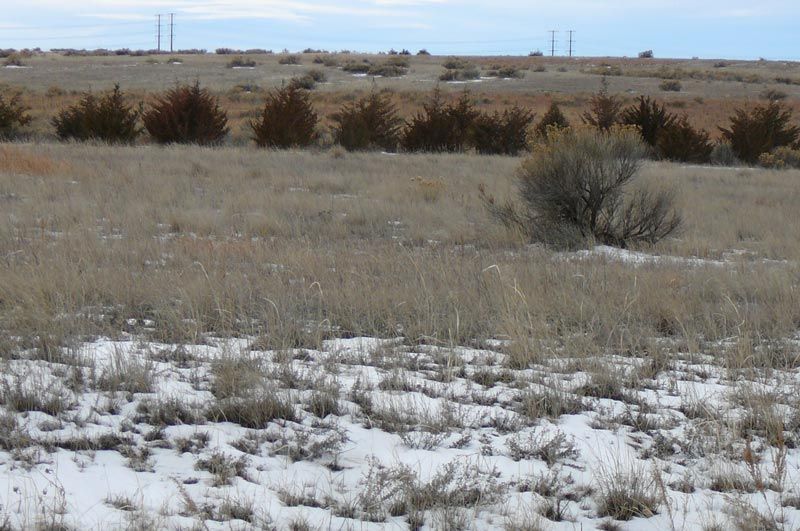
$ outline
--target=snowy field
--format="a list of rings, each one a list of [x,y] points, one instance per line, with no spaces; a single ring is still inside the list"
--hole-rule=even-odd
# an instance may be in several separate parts
[[[153,529],[727,529],[737,520],[759,523],[751,529],[793,529],[800,525],[797,435],[797,371],[772,369],[738,379],[712,356],[698,355],[596,358],[569,359],[556,352],[543,353],[542,364],[523,370],[510,369],[503,342],[472,348],[408,344],[401,339],[354,338],[326,341],[322,350],[261,351],[257,340],[220,340],[192,346],[141,342],[133,335],[124,341],[96,340],[48,362],[31,350],[6,364],[2,382],[3,401],[9,405],[2,416],[2,512],[11,528]],[[131,321],[132,332],[149,324]]]

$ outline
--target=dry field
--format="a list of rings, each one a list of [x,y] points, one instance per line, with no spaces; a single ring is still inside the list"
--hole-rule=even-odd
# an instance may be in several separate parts
[[[84,91],[108,91],[116,82],[136,100],[150,101],[154,92],[169,88],[177,82],[199,82],[218,95],[232,122],[232,143],[245,145],[250,139],[245,125],[261,104],[266,91],[312,69],[324,71],[327,81],[318,85],[313,94],[314,104],[322,116],[328,116],[359,94],[368,93],[373,87],[392,90],[402,115],[409,116],[418,109],[435,85],[454,93],[469,89],[481,109],[492,110],[516,104],[532,108],[541,118],[552,100],[559,102],[568,118],[577,122],[591,94],[600,87],[600,73],[619,69],[623,75],[608,77],[610,90],[623,95],[628,103],[641,94],[655,96],[666,101],[671,111],[687,114],[693,123],[716,136],[718,125],[725,125],[734,108],[761,99],[766,91],[773,90],[785,93],[790,106],[800,112],[800,64],[792,62],[683,60],[598,58],[498,57],[472,57],[465,60],[479,66],[484,74],[499,66],[514,66],[525,74],[521,79],[486,78],[465,82],[438,83],[446,57],[411,56],[408,74],[399,78],[370,77],[353,75],[335,66],[328,67],[312,62],[319,54],[298,54],[301,65],[280,65],[281,55],[247,55],[257,63],[254,68],[231,69],[226,67],[233,55],[65,57],[55,54],[45,54],[22,60],[27,68],[0,68],[0,84],[22,91],[27,104],[33,108],[34,130],[39,136],[53,136],[49,121],[57,110],[75,102]],[[367,60],[380,65],[390,56],[335,54],[332,58],[340,64]],[[683,86],[680,92],[663,91],[659,86],[664,76],[677,77]]]
[[[468,155],[344,154],[340,151],[270,152],[249,148],[135,147],[40,143],[0,145],[0,354],[0,511],[11,529],[662,529],[797,529],[800,525],[799,343],[800,172],[647,164],[644,182],[675,188],[687,221],[681,234],[652,248],[557,253],[528,245],[490,220],[477,195],[480,183],[500,198],[511,193],[519,159]]]

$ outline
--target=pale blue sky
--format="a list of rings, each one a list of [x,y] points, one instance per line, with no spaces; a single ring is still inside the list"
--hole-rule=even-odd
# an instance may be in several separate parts
[[[657,57],[672,57],[800,59],[800,0],[706,0],[702,2],[695,0],[517,0],[490,2],[470,0],[359,0],[341,3],[331,0],[25,0],[16,10],[5,9],[0,16],[0,48],[17,47],[72,48],[155,48],[155,14],[175,12],[175,48],[208,48],[227,47],[301,50],[305,47],[370,51],[406,48],[414,52],[423,47],[437,54],[525,54],[536,48],[549,53],[549,29],[557,29],[557,53],[566,53],[567,30],[575,30],[575,54],[585,56],[634,56],[643,49],[653,49]]]

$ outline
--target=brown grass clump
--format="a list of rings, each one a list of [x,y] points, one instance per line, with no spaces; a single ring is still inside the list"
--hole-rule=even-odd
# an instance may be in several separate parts
[[[46,155],[40,155],[34,154],[27,150],[20,149],[12,146],[0,146],[0,173],[28,175],[35,176],[46,176],[53,175],[67,170],[70,166],[63,161],[58,161]]]

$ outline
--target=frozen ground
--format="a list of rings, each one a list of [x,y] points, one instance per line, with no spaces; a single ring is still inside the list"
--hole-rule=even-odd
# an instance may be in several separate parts
[[[4,362],[0,422],[0,502],[8,528],[87,529],[570,529],[792,529],[800,527],[798,377],[795,356],[763,370],[740,371],[721,361],[736,343],[707,346],[708,354],[682,354],[664,339],[642,355],[572,358],[545,344],[538,362],[518,369],[509,360],[510,344],[500,340],[480,348],[448,347],[366,338],[325,341],[321,350],[262,351],[258,339],[208,341],[205,345],[164,345],[141,340],[148,324],[131,321],[131,336],[115,341],[101,339],[69,349],[31,349]],[[794,352],[798,345],[788,339],[781,352]]]

